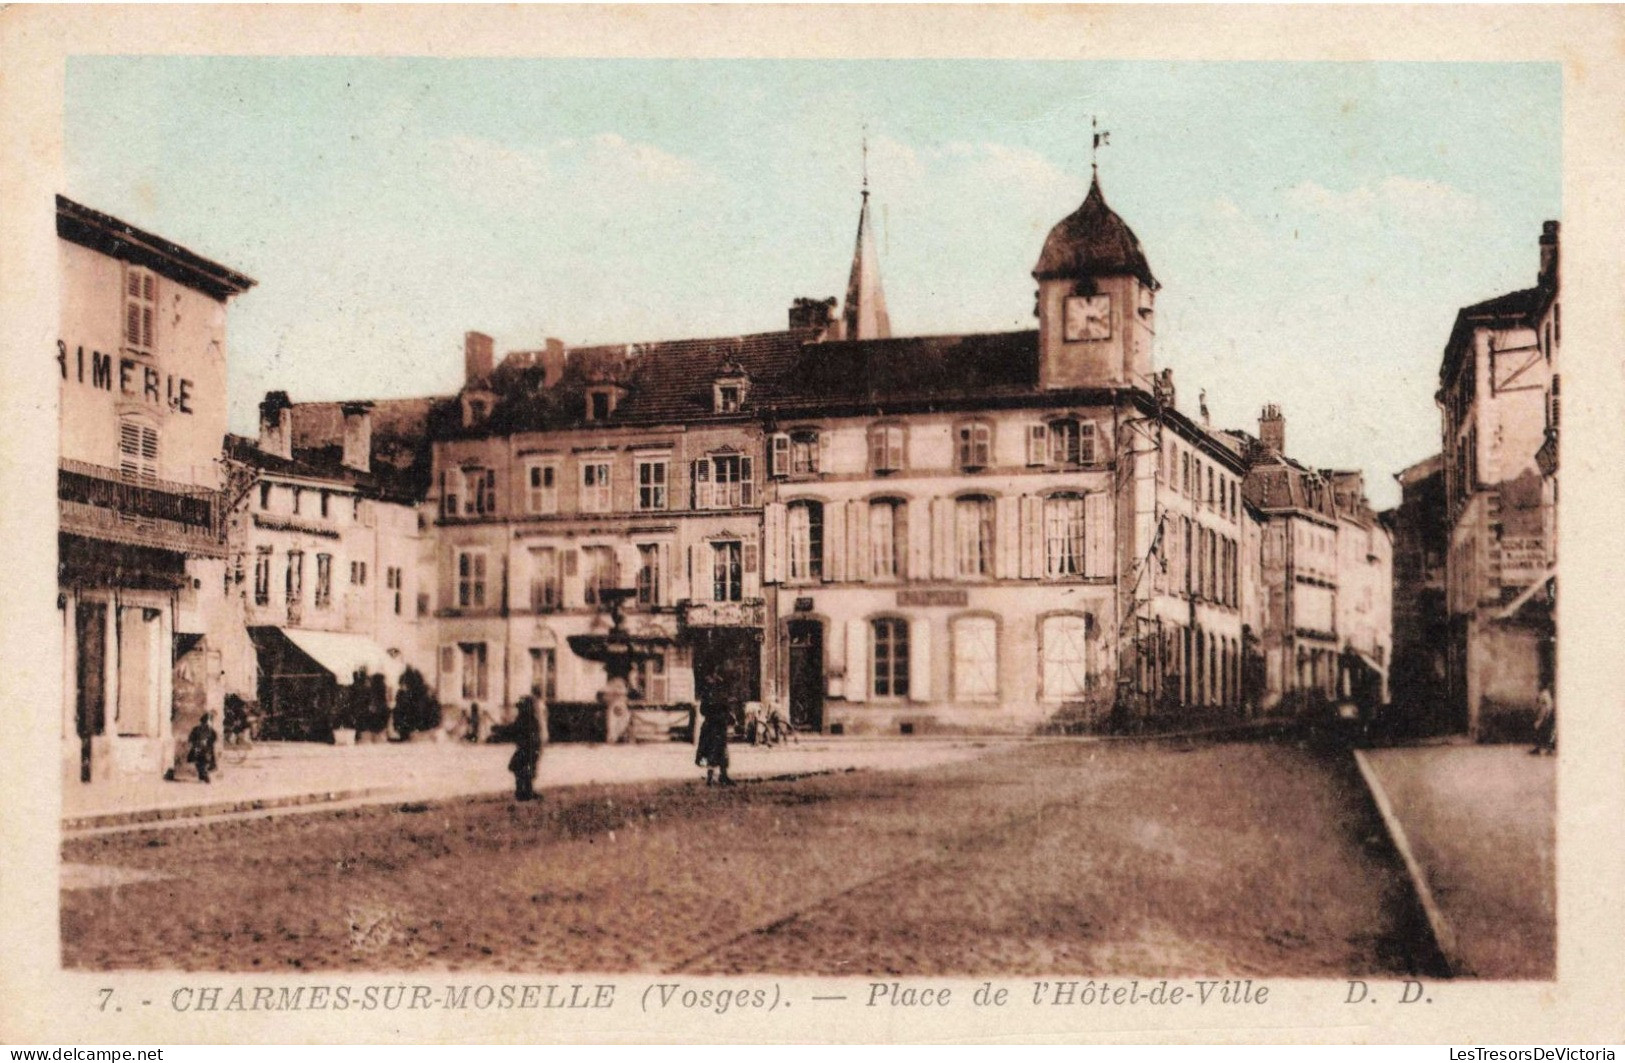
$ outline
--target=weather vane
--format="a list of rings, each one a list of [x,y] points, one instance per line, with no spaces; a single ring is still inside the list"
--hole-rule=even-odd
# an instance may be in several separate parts
[[[863,194],[867,197],[868,191],[867,150],[867,124],[864,123],[861,142],[862,158],[862,184]]]
[[[1098,150],[1103,146],[1109,146],[1109,131],[1104,132],[1099,130],[1097,116],[1091,116],[1092,138],[1091,161],[1092,174],[1098,176]]]

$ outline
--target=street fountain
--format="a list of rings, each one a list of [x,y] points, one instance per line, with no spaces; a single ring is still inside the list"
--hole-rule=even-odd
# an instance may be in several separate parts
[[[664,635],[633,635],[625,628],[624,605],[638,593],[630,588],[602,588],[598,595],[600,603],[607,611],[611,624],[607,632],[571,635],[566,638],[572,651],[581,658],[603,664],[607,681],[598,695],[606,713],[606,742],[613,743],[624,740],[630,721],[629,699],[632,693],[630,682],[632,670],[644,661],[658,657],[672,641]]]

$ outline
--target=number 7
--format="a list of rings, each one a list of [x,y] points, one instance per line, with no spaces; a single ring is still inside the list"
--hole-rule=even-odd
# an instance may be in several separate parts
[[[102,988],[97,991],[101,996],[99,1011],[105,1011],[106,1006],[113,996],[114,990],[111,988]]]

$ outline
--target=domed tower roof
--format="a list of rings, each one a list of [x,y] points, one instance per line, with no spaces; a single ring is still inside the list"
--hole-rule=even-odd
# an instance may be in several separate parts
[[[1158,287],[1137,237],[1121,218],[1106,204],[1096,175],[1081,206],[1054,226],[1047,237],[1033,275],[1038,280],[1074,278],[1109,275],[1133,275],[1153,289]]]

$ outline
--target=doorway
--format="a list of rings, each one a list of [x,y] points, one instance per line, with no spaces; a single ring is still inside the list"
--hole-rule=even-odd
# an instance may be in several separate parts
[[[823,625],[815,620],[797,620],[788,622],[788,676],[790,720],[799,729],[818,731],[823,730],[824,670]]]
[[[92,777],[92,738],[105,733],[106,711],[106,697],[107,604],[98,602],[78,602],[75,609],[76,646],[75,674],[76,696],[75,715],[76,733],[80,740],[80,780],[89,783]]]

